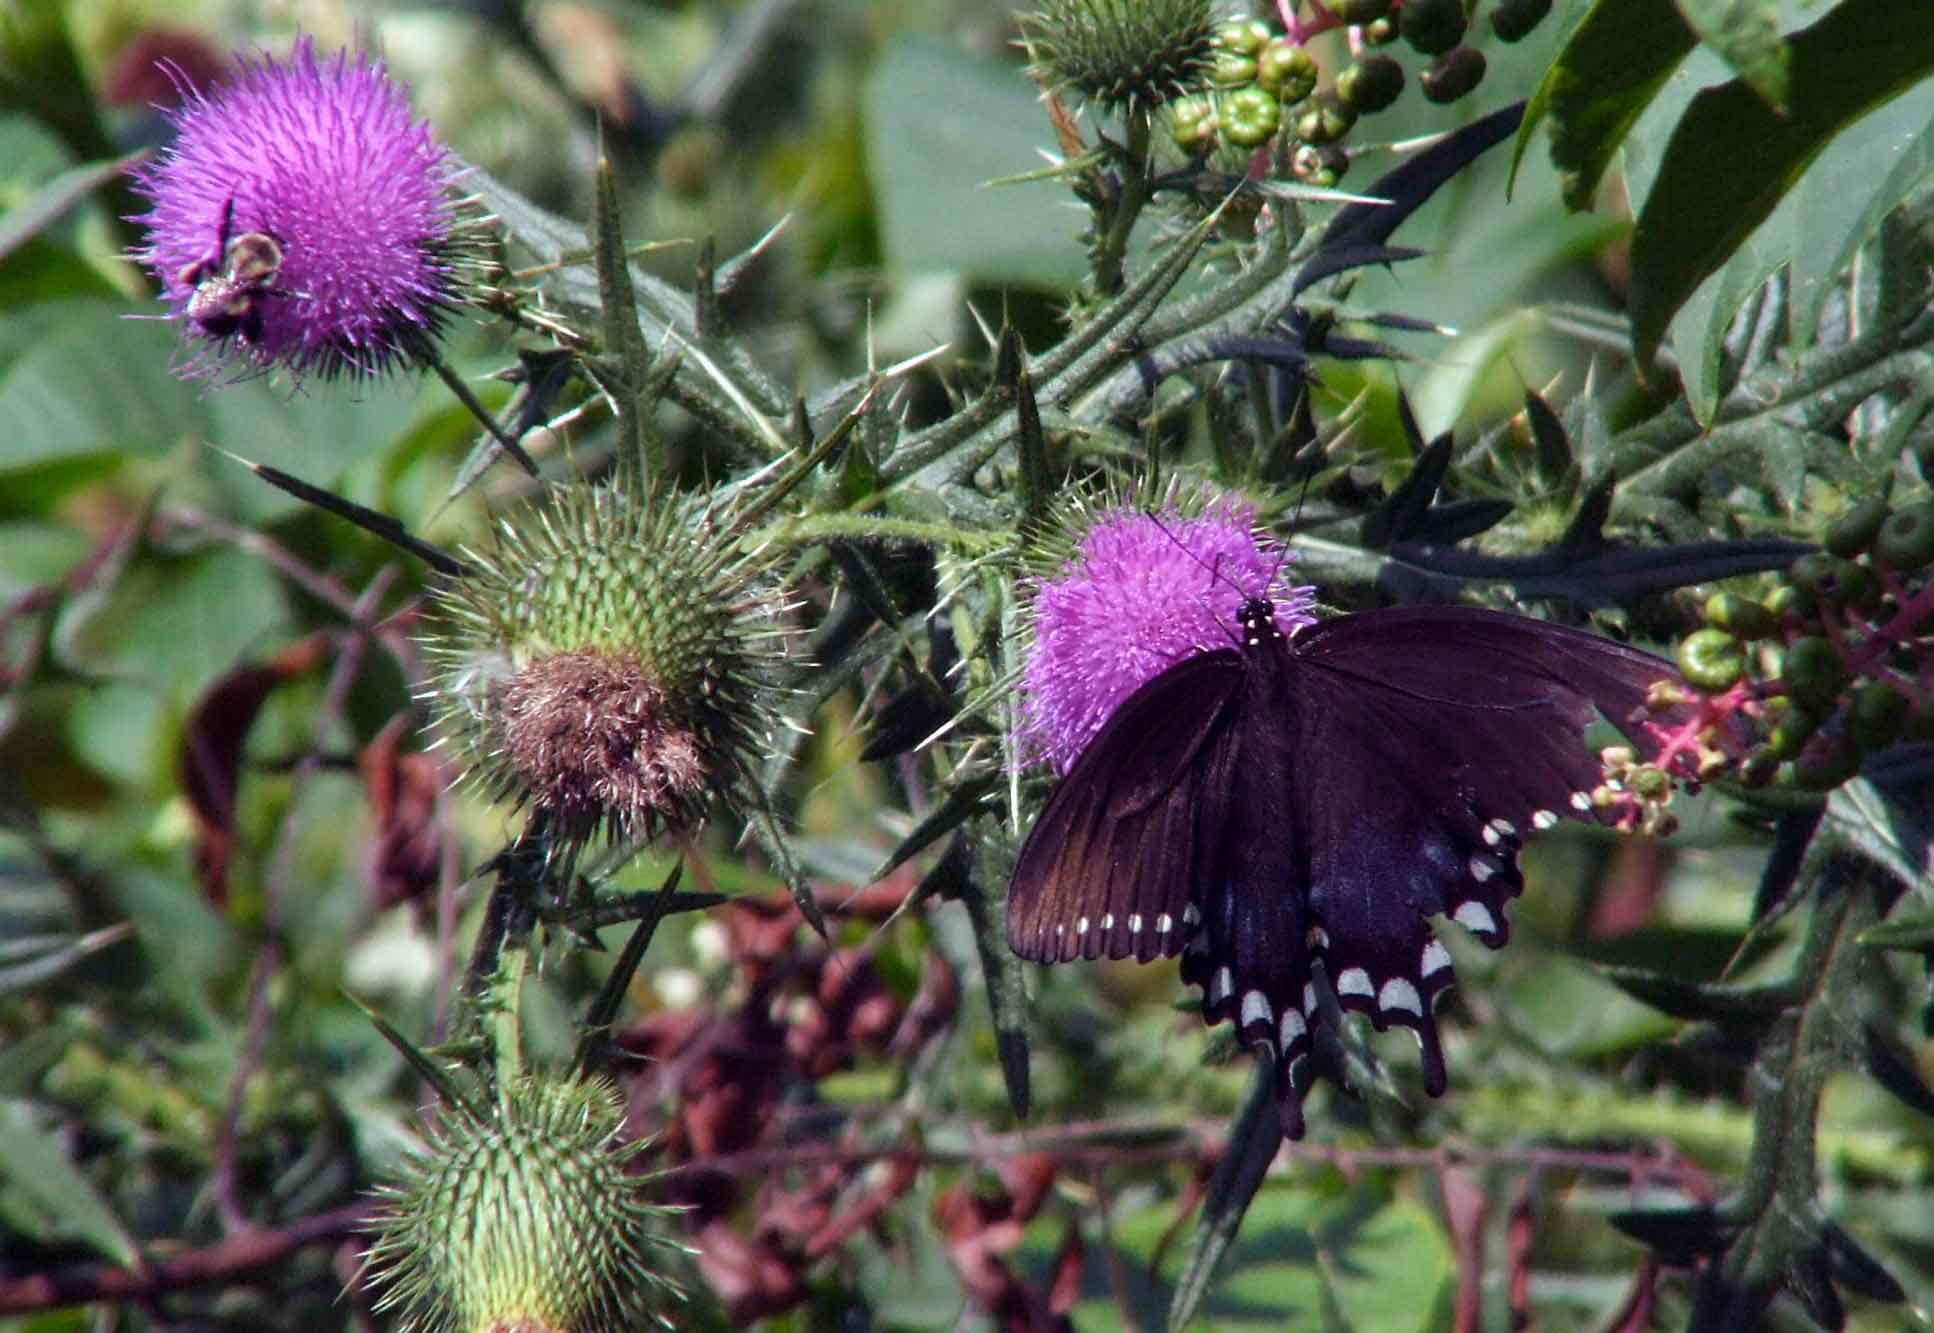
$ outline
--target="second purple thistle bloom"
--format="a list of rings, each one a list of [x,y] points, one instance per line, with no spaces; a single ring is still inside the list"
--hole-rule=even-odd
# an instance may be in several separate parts
[[[1248,598],[1273,599],[1279,624],[1286,633],[1311,622],[1312,587],[1274,587],[1290,556],[1280,546],[1257,535],[1252,507],[1224,496],[1192,518],[1169,508],[1158,514],[1128,508],[1100,510],[1080,537],[1073,556],[1056,573],[1035,583],[1032,595],[1033,642],[1020,688],[1020,743],[1024,762],[1044,761],[1064,775],[1104,723],[1135,690],[1183,658],[1202,651],[1232,646],[1239,612]]]
[[[134,255],[162,284],[162,297],[190,335],[211,345],[183,373],[210,375],[237,360],[303,374],[374,376],[415,357],[457,301],[462,229],[452,185],[462,166],[412,113],[404,90],[390,80],[382,61],[345,52],[319,59],[312,38],[299,38],[287,62],[243,60],[235,80],[208,93],[190,88],[174,113],[175,141],[157,160],[136,170],[136,183],[153,207],[133,220],[147,227],[147,241]]]

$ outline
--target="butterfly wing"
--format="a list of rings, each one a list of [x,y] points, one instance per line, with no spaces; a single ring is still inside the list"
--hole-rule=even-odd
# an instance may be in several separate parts
[[[1307,883],[1314,949],[1343,1006],[1367,1013],[1379,1030],[1394,1022],[1415,1031],[1423,1048],[1425,1087],[1435,1096],[1447,1081],[1433,1007],[1454,980],[1450,959],[1425,918],[1445,913],[1495,948],[1507,939],[1504,905],[1523,888],[1516,857],[1523,836],[1567,817],[1593,817],[1587,793],[1600,781],[1600,765],[1581,740],[1584,729],[1600,711],[1623,729],[1655,681],[1676,675],[1664,660],[1582,631],[1475,608],[1424,607],[1362,613],[1314,626],[1283,651],[1299,702],[1301,768],[1296,795],[1310,848]]]
[[[1190,656],[1145,684],[1115,711],[1056,787],[1021,849],[1011,880],[1007,911],[1008,943],[1023,958],[1044,963],[1098,957],[1150,959],[1176,954],[1184,944],[1192,887],[1217,880],[1224,820],[1243,741],[1236,714],[1246,667],[1231,648]]]

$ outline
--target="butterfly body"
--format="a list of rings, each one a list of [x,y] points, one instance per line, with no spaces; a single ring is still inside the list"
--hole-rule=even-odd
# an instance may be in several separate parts
[[[1600,782],[1600,762],[1582,745],[1582,730],[1600,712],[1624,727],[1670,668],[1663,660],[1594,635],[1519,616],[1462,607],[1403,608],[1344,616],[1283,635],[1269,601],[1253,598],[1241,607],[1235,644],[1186,656],[1132,693],[1087,745],[1045,805],[1017,859],[1008,907],[1009,942],[1025,959],[1182,957],[1183,980],[1202,988],[1205,1021],[1236,1023],[1242,1041],[1274,1055],[1285,1132],[1300,1136],[1313,1030],[1319,1025],[1318,968],[1342,1007],[1415,1032],[1422,1048],[1425,1088],[1435,1096],[1448,1082],[1433,1008],[1454,980],[1450,957],[1427,919],[1446,915],[1495,948],[1506,941],[1505,904],[1523,888],[1515,857],[1524,837],[1566,818],[1596,818],[1587,793]]]

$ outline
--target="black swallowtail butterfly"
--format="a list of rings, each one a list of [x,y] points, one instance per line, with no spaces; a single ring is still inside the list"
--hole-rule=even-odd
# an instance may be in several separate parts
[[[1206,1022],[1236,1022],[1242,1042],[1274,1053],[1284,1133],[1302,1136],[1302,1100],[1313,1074],[1311,1027],[1320,1020],[1312,968],[1319,963],[1341,1006],[1414,1031],[1421,1045],[1425,1088],[1438,1096],[1448,1080],[1433,1008],[1454,981],[1450,957],[1426,919],[1442,913],[1495,948],[1507,941],[1506,903],[1523,888],[1515,857],[1524,836],[1565,818],[1598,819],[1588,794],[1603,779],[1581,733],[1598,711],[1626,731],[1654,682],[1677,675],[1663,659],[1588,633],[1502,612],[1440,605],[1346,614],[1284,636],[1268,600],[1249,599],[1240,610],[1240,644],[1186,657],[1143,685],[1110,716],[1054,791],[1019,852],[1006,921],[1010,946],[1033,962],[1182,955],[1183,980],[1202,987]]]

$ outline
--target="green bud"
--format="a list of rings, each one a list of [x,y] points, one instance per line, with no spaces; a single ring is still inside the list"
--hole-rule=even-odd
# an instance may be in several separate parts
[[[1217,140],[1218,122],[1214,100],[1208,96],[1193,95],[1176,99],[1168,105],[1168,125],[1171,138],[1178,148],[1193,155],[1199,155],[1213,148]]]
[[[1795,760],[1793,770],[1795,785],[1805,790],[1826,791],[1838,786],[1854,776],[1859,767],[1860,756],[1843,735],[1816,734]]]
[[[1354,111],[1338,102],[1332,94],[1320,96],[1305,107],[1296,120],[1295,129],[1297,137],[1305,143],[1320,144],[1333,142],[1348,133],[1356,118]]]
[[[1744,656],[1739,640],[1722,629],[1708,628],[1693,632],[1681,642],[1677,655],[1678,664],[1685,679],[1696,688],[1709,693],[1723,692],[1739,680],[1744,668]]]
[[[1360,31],[1365,44],[1371,46],[1386,46],[1397,40],[1400,34],[1397,24],[1393,19],[1386,17],[1362,27]]]
[[[1662,769],[1650,764],[1635,767],[1627,781],[1628,788],[1642,800],[1657,801],[1669,795],[1671,788],[1671,779]]]
[[[1790,706],[1781,713],[1769,734],[1768,749],[1778,757],[1786,760],[1797,756],[1820,725],[1819,715],[1803,707]]]
[[[1778,630],[1778,619],[1768,607],[1745,597],[1730,593],[1716,593],[1705,603],[1705,618],[1709,624],[1726,631],[1738,639],[1752,641],[1767,638]]]
[[[1404,39],[1416,50],[1425,55],[1438,56],[1450,51],[1462,41],[1466,28],[1466,17],[1462,0],[1406,0],[1398,15],[1399,28]]]
[[[1301,181],[1323,188],[1333,188],[1348,171],[1350,160],[1346,152],[1334,144],[1318,145],[1305,144],[1298,147],[1292,159],[1292,171]]]
[[[1042,0],[1039,11],[1024,18],[1036,76],[1059,89],[1068,89],[1113,111],[1131,108],[1151,110],[1201,88],[1217,55],[1217,25],[1214,0]]]
[[[1830,710],[1838,700],[1847,680],[1844,662],[1832,642],[1822,636],[1810,636],[1796,641],[1786,651],[1782,660],[1781,677],[1786,692],[1797,704],[1822,711]]]
[[[1315,61],[1303,48],[1285,38],[1279,38],[1269,43],[1258,58],[1257,82],[1287,105],[1302,101],[1313,92],[1318,81],[1319,71]]]
[[[1502,0],[1491,12],[1490,20],[1494,33],[1503,42],[1514,43],[1526,36],[1547,16],[1552,7],[1552,0]]]
[[[1874,550],[1877,558],[1892,569],[1904,572],[1918,571],[1934,562],[1934,502],[1920,501],[1900,508],[1883,522],[1877,535]]]
[[[1259,87],[1251,86],[1225,93],[1219,98],[1218,119],[1222,135],[1229,142],[1240,147],[1253,148],[1266,142],[1276,131],[1280,122],[1279,104],[1276,98]]]
[[[1272,38],[1272,29],[1263,21],[1255,19],[1231,19],[1219,24],[1215,30],[1214,39],[1216,47],[1254,59]]]
[[[1804,622],[1815,614],[1817,605],[1810,593],[1791,584],[1776,587],[1766,600],[1767,609],[1783,622],[1790,621]]]
[[[1878,580],[1870,568],[1850,560],[1822,552],[1806,555],[1795,561],[1790,574],[1793,583],[1811,594],[1819,604],[1867,609],[1877,602],[1880,592]]]
[[[1404,83],[1404,69],[1395,59],[1380,55],[1366,55],[1345,69],[1336,79],[1336,92],[1341,101],[1359,113],[1373,113],[1383,110],[1395,102],[1402,91]]]
[[[1486,60],[1481,52],[1469,46],[1459,46],[1439,58],[1419,76],[1419,84],[1426,98],[1432,102],[1444,104],[1456,101],[1475,89],[1486,73]]]
[[[398,1307],[404,1328],[468,1330],[570,1330],[574,1333],[623,1333],[649,1325],[670,1328],[663,1311],[683,1299],[668,1271],[687,1250],[669,1235],[669,1209],[649,1202],[654,1178],[633,1168],[645,1142],[623,1140],[624,1104],[613,1088],[601,1082],[528,1080],[481,1099],[488,1110],[444,1105],[428,1145],[411,1156],[398,1183],[387,1190],[368,1259],[375,1282],[385,1292],[377,1308]]]
[[[1829,526],[1823,544],[1832,556],[1850,559],[1864,553],[1870,548],[1889,513],[1889,506],[1885,497],[1874,497],[1854,505]]]
[[[1738,771],[1738,779],[1741,784],[1749,788],[1763,787],[1772,781],[1778,770],[1781,758],[1769,746],[1761,745],[1753,748],[1742,762]]]
[[[1880,750],[1899,738],[1907,722],[1911,705],[1907,699],[1884,681],[1872,681],[1856,689],[1846,711],[1847,734],[1863,753]]]
[[[1254,58],[1230,51],[1218,51],[1210,67],[1210,79],[1217,87],[1230,89],[1243,87],[1255,81],[1258,73],[1258,63]]]

